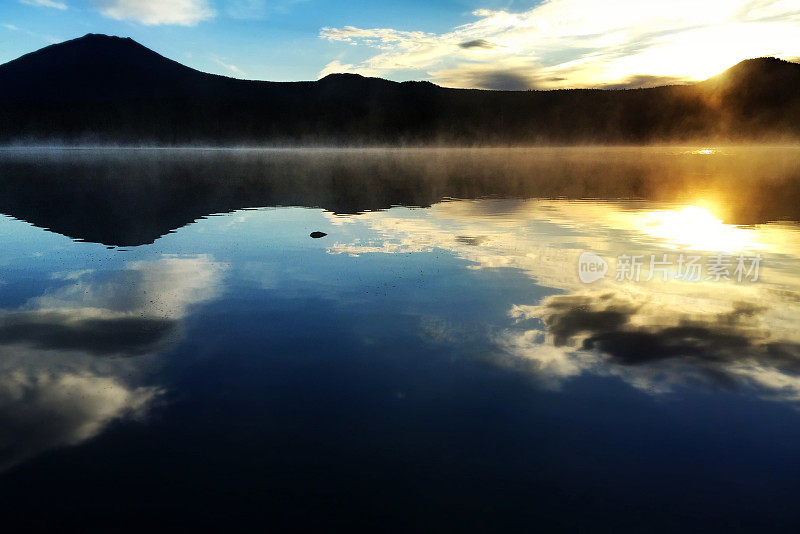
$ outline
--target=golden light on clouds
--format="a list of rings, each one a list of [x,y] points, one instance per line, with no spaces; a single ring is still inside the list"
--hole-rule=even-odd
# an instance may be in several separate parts
[[[368,58],[347,62],[348,50],[321,71],[321,76],[335,72],[354,72],[369,76],[390,76],[411,71],[424,78],[446,86],[503,89],[626,86],[640,86],[697,81],[708,78],[745,59],[767,56],[789,59],[800,56],[800,2],[796,0],[715,0],[700,2],[679,0],[668,2],[621,0],[602,2],[587,0],[548,0],[518,14],[502,10],[478,10],[473,13],[477,20],[442,34],[386,28],[369,29],[350,27],[323,29],[320,36],[331,41],[351,44],[358,53],[369,52]]]

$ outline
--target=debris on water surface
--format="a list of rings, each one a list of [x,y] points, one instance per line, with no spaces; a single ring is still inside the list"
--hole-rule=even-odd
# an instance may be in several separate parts
[[[317,231],[310,233],[310,237],[314,239],[318,239],[327,236],[327,234],[323,232]]]

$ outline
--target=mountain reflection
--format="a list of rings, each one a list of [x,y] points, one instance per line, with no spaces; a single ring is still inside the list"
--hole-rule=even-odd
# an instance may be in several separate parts
[[[168,257],[155,260],[129,262],[123,270],[56,273],[51,277],[54,287],[17,308],[0,310],[0,470],[6,469],[25,459],[49,449],[79,444],[99,434],[113,421],[131,417],[143,417],[163,392],[161,387],[142,384],[143,374],[154,365],[154,355],[179,336],[182,321],[191,306],[216,298],[225,265],[215,262],[208,256]]]
[[[292,206],[322,208],[335,213],[352,214],[401,206],[427,207],[449,198],[476,199],[491,197],[515,198],[632,199],[693,204],[702,199],[714,201],[720,220],[735,224],[753,224],[779,220],[800,220],[800,173],[796,149],[757,147],[698,151],[684,148],[596,148],[518,149],[288,150],[5,150],[0,153],[0,212],[70,237],[115,246],[134,246],[151,243],[168,233],[205,216],[253,207]]]
[[[493,357],[496,363],[529,372],[546,386],[558,387],[571,378],[586,373],[620,378],[632,386],[651,393],[666,393],[684,385],[749,390],[763,398],[800,403],[800,278],[800,229],[793,224],[774,223],[743,227],[723,223],[709,208],[666,203],[491,199],[439,203],[428,210],[405,213],[384,212],[332,218],[335,224],[366,224],[381,237],[369,242],[331,244],[328,252],[359,257],[366,254],[447,251],[469,262],[469,268],[483,270],[512,269],[525,273],[535,284],[554,293],[538,302],[508,302],[511,325],[495,337],[502,354]],[[645,262],[640,280],[616,280],[613,264],[619,255],[688,255],[713,256],[720,251],[730,254],[760,254],[762,261],[758,280],[674,280],[674,265],[665,282],[660,274],[648,282],[650,265]],[[611,266],[605,279],[584,285],[578,277],[578,258],[587,250],[607,259]]]

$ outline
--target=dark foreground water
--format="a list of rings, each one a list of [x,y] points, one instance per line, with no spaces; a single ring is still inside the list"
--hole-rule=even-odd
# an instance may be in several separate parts
[[[82,151],[8,150],[0,158],[0,366],[0,517],[8,525],[142,529],[262,525],[280,531],[335,525],[379,531],[477,530],[574,531],[795,531],[800,517],[800,155],[797,149],[711,149],[697,148],[377,151]]]

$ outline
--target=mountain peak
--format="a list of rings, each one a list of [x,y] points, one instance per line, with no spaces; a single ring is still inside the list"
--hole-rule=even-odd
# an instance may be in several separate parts
[[[26,58],[45,56],[56,53],[62,53],[66,51],[83,54],[95,53],[99,50],[112,48],[117,49],[125,48],[130,49],[136,49],[156,54],[129,37],[120,37],[94,33],[89,33],[81,37],[50,45],[34,52],[25,55],[9,63],[12,64]]]
[[[216,76],[202,73],[160,55],[130,38],[91,33],[82,37],[49,46],[0,66],[0,97],[7,100],[27,101],[44,100],[101,100],[127,98],[167,97],[179,94],[191,94],[193,86],[202,78],[213,80]],[[2,80],[13,80],[14,83],[2,83]]]
[[[74,44],[89,44],[101,46],[112,46],[119,45],[128,46],[133,45],[142,48],[147,48],[142,45],[130,37],[123,37],[97,33],[87,33],[84,36],[60,43],[61,45]]]
[[[324,85],[346,86],[355,85],[361,86],[367,84],[393,85],[397,83],[395,82],[381,78],[363,76],[363,75],[355,73],[334,73],[326,75],[318,81]]]
[[[701,84],[704,88],[716,91],[733,92],[750,92],[757,89],[762,92],[792,84],[796,87],[800,84],[800,64],[772,57],[761,57],[742,61],[722,73],[707,80]]]
[[[774,57],[765,56],[763,57],[748,59],[742,61],[730,69],[728,70],[739,69],[764,69],[787,68],[785,67],[794,68],[791,66],[795,66],[798,64],[792,62]]]
[[[98,33],[88,33],[83,36],[78,38],[73,39],[70,41],[124,41],[135,42],[132,38],[128,37],[121,37]]]
[[[362,75],[357,73],[331,73],[320,79],[320,81],[327,80],[351,80],[362,79],[366,78]]]

